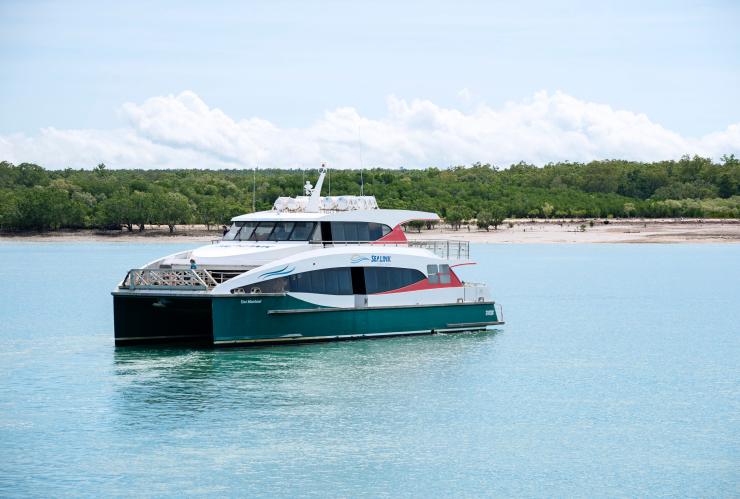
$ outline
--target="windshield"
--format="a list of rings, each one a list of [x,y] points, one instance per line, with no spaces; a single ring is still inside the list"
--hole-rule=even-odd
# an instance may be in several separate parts
[[[316,222],[296,222],[249,221],[245,222],[234,222],[221,240],[228,241],[306,241],[311,238],[316,226]]]
[[[233,241],[235,238],[244,222],[234,222],[229,229],[227,233],[223,235],[223,240],[228,241]]]
[[[236,239],[242,241],[248,241],[251,237],[254,230],[257,225],[257,222],[242,222],[243,225]]]
[[[282,241],[287,240],[293,230],[295,223],[293,222],[278,222],[275,227],[269,239],[275,241]]]

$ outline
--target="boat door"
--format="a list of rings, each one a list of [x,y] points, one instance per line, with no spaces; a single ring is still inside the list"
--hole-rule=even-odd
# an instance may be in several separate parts
[[[355,334],[365,334],[368,330],[368,296],[366,290],[365,276],[363,267],[351,267],[351,272],[354,301],[353,325]]]
[[[364,308],[368,306],[368,297],[366,291],[364,272],[364,267],[352,267],[351,269],[352,283],[354,299],[354,304],[355,308]]]

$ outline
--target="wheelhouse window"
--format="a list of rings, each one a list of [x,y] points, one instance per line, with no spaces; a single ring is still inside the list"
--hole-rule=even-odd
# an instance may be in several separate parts
[[[223,236],[223,240],[230,241],[307,241],[313,238],[315,233],[316,222],[285,222],[251,221],[243,222],[239,221],[232,224],[227,233]]]
[[[316,223],[314,222],[295,222],[293,230],[289,238],[290,241],[306,241],[313,238],[312,237]]]
[[[294,228],[295,222],[278,222],[269,237],[269,240],[274,241],[283,241],[288,240]]]
[[[427,273],[430,284],[447,284],[451,283],[450,267],[446,264],[442,264],[436,265],[427,265]]]
[[[326,241],[350,242],[359,241],[357,242],[376,241],[391,232],[390,226],[382,224],[370,222],[322,222],[322,239]]]
[[[244,222],[234,222],[230,227],[227,233],[221,238],[226,241],[234,241],[237,236],[240,230],[244,224]]]
[[[275,222],[259,222],[252,235],[249,240],[254,241],[266,241],[269,239],[270,235],[275,227]]]
[[[242,241],[246,241],[250,240],[254,230],[258,223],[250,221],[251,222],[242,222],[242,227],[237,237],[238,240]]]

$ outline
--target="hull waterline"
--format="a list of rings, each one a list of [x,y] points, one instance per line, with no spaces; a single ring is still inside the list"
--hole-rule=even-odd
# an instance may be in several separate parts
[[[353,308],[338,308],[320,307],[288,295],[184,296],[161,295],[135,296],[128,294],[114,294],[115,336],[116,345],[191,343],[216,346],[280,344],[302,342],[329,341],[394,336],[482,330],[489,326],[503,324],[493,302],[485,302]]]

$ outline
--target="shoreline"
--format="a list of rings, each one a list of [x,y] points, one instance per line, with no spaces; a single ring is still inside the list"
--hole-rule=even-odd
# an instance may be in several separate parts
[[[641,244],[663,243],[740,243],[740,219],[611,219],[606,224],[604,219],[552,220],[507,219],[498,229],[483,230],[476,227],[463,225],[458,231],[445,226],[419,232],[411,228],[406,231],[407,238],[414,240],[445,239],[459,240],[482,244],[538,244],[625,243]],[[103,242],[160,244],[165,243],[207,243],[215,239],[221,239],[221,230],[208,230],[202,225],[179,226],[171,235],[168,229],[155,226],[149,227],[143,232],[80,230],[63,230],[40,233],[0,233],[0,243],[36,242],[40,243],[57,242]]]

